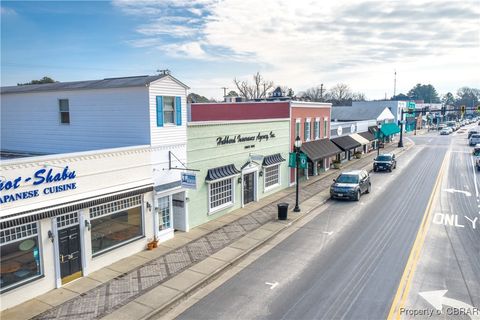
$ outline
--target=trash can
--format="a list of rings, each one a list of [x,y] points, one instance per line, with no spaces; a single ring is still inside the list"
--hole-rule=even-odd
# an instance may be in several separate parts
[[[278,205],[277,203],[278,211],[278,220],[287,220],[288,210],[289,203],[279,203]]]

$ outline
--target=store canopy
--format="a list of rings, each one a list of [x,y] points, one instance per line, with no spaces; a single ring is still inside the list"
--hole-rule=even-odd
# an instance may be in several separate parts
[[[207,181],[211,181],[220,179],[239,174],[240,172],[241,171],[237,170],[233,164],[229,164],[229,165],[218,167],[212,169],[208,169],[207,175],[205,180]]]
[[[367,131],[368,132],[363,132],[359,133],[359,135],[366,139],[370,141],[373,141],[377,139],[375,137],[371,132]]]
[[[349,136],[342,136],[340,137],[339,137],[331,139],[331,141],[337,145],[340,148],[345,151],[347,151],[361,146],[361,144]]]
[[[282,154],[279,153],[275,154],[267,156],[264,157],[262,165],[265,166],[269,166],[277,164],[281,162],[286,161],[281,155]]]
[[[385,136],[389,136],[400,132],[400,129],[397,124],[393,123],[386,123],[382,125],[380,129],[381,133]]]
[[[362,145],[367,145],[371,142],[360,135],[356,133],[353,134],[350,134],[351,137]]]
[[[337,146],[328,139],[317,140],[303,143],[301,147],[301,151],[305,153],[311,161],[316,161],[320,159],[329,157],[338,154],[342,152]]]

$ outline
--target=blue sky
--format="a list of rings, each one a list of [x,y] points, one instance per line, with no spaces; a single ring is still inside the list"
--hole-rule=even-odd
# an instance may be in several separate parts
[[[175,76],[190,86],[193,91],[209,97],[221,97],[223,85],[234,90],[232,78],[246,79],[258,71],[278,85],[291,87],[297,92],[323,83],[327,88],[337,83],[348,83],[354,91],[364,92],[370,100],[393,94],[393,71],[398,73],[397,92],[406,92],[417,83],[432,83],[441,94],[464,86],[479,87],[480,28],[478,23],[480,16],[478,1],[360,1],[341,0],[320,6],[315,1],[305,0],[292,1],[286,0],[115,0],[111,1],[1,1],[1,85],[5,86],[49,76],[59,81],[70,81],[156,73],[157,69],[170,69]]]

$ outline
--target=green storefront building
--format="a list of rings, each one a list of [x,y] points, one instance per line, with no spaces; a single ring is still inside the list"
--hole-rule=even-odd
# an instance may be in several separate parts
[[[251,119],[227,121],[192,121],[188,123],[187,132],[187,150],[188,168],[196,170],[196,190],[188,190],[188,227],[192,228],[213,219],[218,218],[236,209],[241,208],[257,201],[262,198],[289,186],[289,178],[288,159],[290,140],[290,122],[288,118],[281,117],[270,119]]]

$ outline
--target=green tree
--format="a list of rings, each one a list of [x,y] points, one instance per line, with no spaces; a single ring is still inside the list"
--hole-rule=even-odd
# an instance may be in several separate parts
[[[227,94],[227,96],[234,97],[238,97],[238,93],[236,91],[232,90]]]
[[[461,87],[463,88],[458,89],[456,95],[456,99],[455,103],[457,106],[464,105],[468,107],[473,107],[477,105],[480,100],[480,90],[475,88],[465,87]]]
[[[442,100],[441,102],[445,105],[455,105],[455,98],[451,92],[447,92],[442,98]]]
[[[426,103],[439,103],[440,101],[438,94],[435,88],[430,84],[426,85],[418,84],[416,86],[411,89],[408,93],[409,97],[415,100],[422,100]]]
[[[17,86],[27,85],[40,84],[53,83],[58,82],[47,76],[44,76],[42,79],[38,80],[33,80],[27,83],[17,83]]]
[[[402,93],[399,94],[394,96],[389,100],[394,101],[407,101],[411,99],[406,95]]]
[[[211,102],[209,99],[205,97],[195,93],[190,93],[187,97],[187,101],[190,103],[202,103]]]

